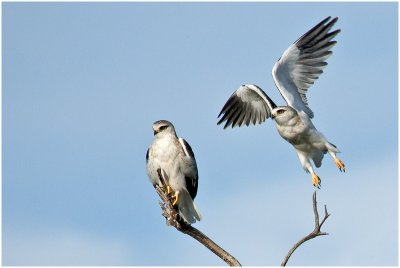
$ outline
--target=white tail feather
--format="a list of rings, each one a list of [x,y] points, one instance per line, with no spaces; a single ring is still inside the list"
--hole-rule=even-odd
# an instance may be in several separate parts
[[[201,215],[199,211],[195,205],[191,197],[187,191],[187,190],[183,189],[179,194],[178,208],[180,216],[187,222],[191,224],[196,222],[196,220],[200,221],[201,219]]]

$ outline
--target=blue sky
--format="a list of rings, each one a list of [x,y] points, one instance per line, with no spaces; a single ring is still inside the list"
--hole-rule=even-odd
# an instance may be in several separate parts
[[[293,148],[280,137],[271,119],[257,127],[224,130],[216,125],[218,113],[227,99],[241,84],[252,83],[261,86],[277,104],[284,104],[272,81],[271,68],[284,50],[302,34],[327,16],[339,17],[337,27],[342,29],[325,72],[309,91],[309,103],[315,114],[314,125],[342,150],[340,157],[346,164],[346,173],[340,173],[328,155],[316,173],[322,178],[322,188],[316,193],[321,213],[325,203],[332,215],[322,229],[331,235],[309,241],[296,251],[289,262],[290,265],[398,265],[398,112],[398,3],[261,3],[2,3],[3,137],[2,225],[3,265],[225,265],[220,260],[196,241],[166,226],[158,204],[158,198],[147,178],[145,166],[145,153],[152,140],[152,122],[165,118],[174,123],[178,134],[190,142],[196,156],[200,178],[196,203],[205,219],[195,225],[238,259],[243,265],[279,265],[291,246],[313,229],[312,192],[311,178],[302,169]]]

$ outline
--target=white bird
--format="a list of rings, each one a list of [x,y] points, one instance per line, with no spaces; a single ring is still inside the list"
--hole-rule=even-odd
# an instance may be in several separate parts
[[[172,190],[173,204],[177,209],[180,215],[187,223],[191,224],[201,220],[201,216],[199,211],[193,201],[197,194],[198,186],[198,172],[195,157],[191,147],[183,138],[178,138],[172,123],[165,120],[160,120],[153,123],[154,139],[152,143],[149,147],[146,154],[146,163],[148,176],[154,187],[161,184],[157,171],[159,168],[166,175],[167,189],[170,194]]]
[[[328,152],[333,158],[340,171],[345,171],[345,165],[336,155],[340,150],[327,140],[322,133],[317,130],[311,121],[314,115],[308,104],[306,94],[308,89],[323,72],[323,68],[327,65],[326,60],[333,54],[330,50],[337,42],[332,40],[340,31],[340,29],[329,32],[338,19],[327,17],[303,35],[287,49],[275,64],[272,70],[272,75],[276,86],[287,103],[287,106],[277,106],[266,94],[261,88],[255,85],[243,85],[231,95],[218,116],[222,116],[218,123],[220,124],[226,121],[224,129],[231,125],[232,127],[253,124],[260,124],[270,117],[275,120],[278,132],[283,138],[294,146],[302,166],[306,172],[311,173],[313,186],[320,188],[321,179],[315,174],[311,159],[317,168],[321,166],[323,156]]]

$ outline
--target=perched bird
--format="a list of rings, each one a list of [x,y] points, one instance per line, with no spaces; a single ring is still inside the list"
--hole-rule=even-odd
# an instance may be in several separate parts
[[[180,215],[186,222],[191,224],[201,220],[201,216],[193,201],[197,194],[198,186],[198,172],[195,157],[191,147],[183,138],[178,138],[172,123],[165,120],[160,120],[153,123],[154,139],[147,151],[146,156],[147,173],[154,187],[161,184],[157,170],[161,169],[165,175],[168,193],[172,192],[173,204],[177,209]]]
[[[317,168],[321,166],[323,156],[328,152],[333,158],[340,171],[345,171],[345,165],[336,155],[340,150],[325,138],[323,134],[316,129],[311,120],[314,115],[308,104],[306,94],[308,89],[323,72],[323,68],[327,65],[326,60],[333,54],[330,50],[337,42],[332,40],[341,30],[330,31],[339,18],[327,17],[303,35],[288,48],[284,52],[275,64],[272,70],[272,75],[276,86],[287,103],[287,106],[277,106],[260,87],[253,85],[243,85],[231,95],[218,116],[220,124],[226,121],[224,129],[231,125],[233,127],[252,124],[260,124],[270,117],[275,121],[280,136],[293,145],[297,153],[302,166],[306,172],[311,173],[313,186],[320,188],[321,180],[316,174],[310,160],[312,160]]]

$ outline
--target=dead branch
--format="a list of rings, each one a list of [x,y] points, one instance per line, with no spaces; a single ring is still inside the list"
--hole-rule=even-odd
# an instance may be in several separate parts
[[[241,266],[240,262],[200,231],[184,221],[176,210],[172,204],[171,198],[170,194],[167,194],[166,179],[165,181],[166,175],[162,169],[157,169],[158,175],[162,184],[161,186],[157,185],[156,190],[162,201],[158,202],[163,212],[162,214],[166,219],[167,225],[175,227],[179,231],[190,236],[198,241],[206,247],[224,261],[230,266]]]
[[[314,215],[315,227],[313,231],[309,234],[300,240],[290,249],[288,253],[285,257],[281,264],[281,266],[286,266],[287,263],[289,259],[295,250],[301,245],[305,242],[318,236],[328,235],[329,234],[325,232],[321,232],[321,228],[324,223],[326,220],[330,215],[327,211],[326,204],[325,207],[325,215],[321,223],[319,223],[319,216],[317,208],[316,193],[316,191],[314,191],[313,198],[313,205]]]

